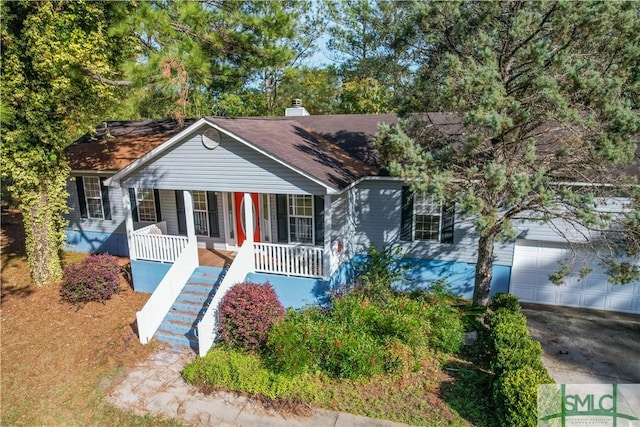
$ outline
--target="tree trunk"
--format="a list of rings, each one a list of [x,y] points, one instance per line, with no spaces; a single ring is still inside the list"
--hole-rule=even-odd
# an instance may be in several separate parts
[[[473,296],[473,305],[488,305],[490,287],[493,273],[492,269],[494,242],[495,236],[492,232],[491,234],[480,237],[478,244],[478,254],[476,267],[475,282]]]
[[[52,207],[47,193],[45,184],[30,206],[23,206],[26,252],[33,280],[36,285],[40,286],[58,282],[62,276],[61,262],[59,254],[60,247],[59,240],[59,235]]]

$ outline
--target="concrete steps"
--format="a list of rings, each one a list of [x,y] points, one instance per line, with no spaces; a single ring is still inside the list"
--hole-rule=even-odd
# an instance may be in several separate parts
[[[194,272],[167,314],[155,335],[156,339],[176,347],[190,348],[196,352],[198,351],[197,326],[219,286],[227,270],[211,267],[198,267]]]

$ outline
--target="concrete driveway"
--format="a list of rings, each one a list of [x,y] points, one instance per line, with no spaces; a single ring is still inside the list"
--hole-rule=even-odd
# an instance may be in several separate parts
[[[544,351],[542,360],[552,378],[559,384],[592,384],[631,383],[640,384],[640,315],[629,314],[534,304],[522,304],[523,312],[527,318],[528,328],[533,338],[541,343]]]

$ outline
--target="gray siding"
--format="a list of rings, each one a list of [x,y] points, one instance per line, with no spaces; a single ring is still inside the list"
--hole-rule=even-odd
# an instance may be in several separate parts
[[[177,212],[175,196],[175,192],[168,190],[160,190],[159,192],[162,218],[167,224],[167,233],[171,235],[178,235],[178,227]]]
[[[187,137],[185,141],[175,146],[171,150],[135,172],[123,180],[123,186],[164,189],[179,189],[238,192],[308,194],[325,194],[326,189],[297,173],[247,146],[224,135],[219,146],[211,151],[202,145],[200,134],[194,134]]]
[[[456,214],[454,230],[454,244],[445,244],[436,242],[420,241],[404,242],[400,241],[402,183],[398,181],[384,180],[365,180],[352,190],[353,216],[347,220],[353,221],[354,239],[354,252],[365,252],[370,243],[378,247],[393,245],[398,245],[402,247],[406,257],[433,259],[471,263],[475,263],[477,259],[477,244],[478,236],[469,220],[465,220]],[[495,263],[502,265],[512,265],[514,242],[501,243],[497,241],[494,249]]]
[[[107,233],[122,233],[126,235],[124,211],[122,201],[122,193],[119,187],[109,187],[109,197],[111,213],[111,220],[81,218],[76,182],[76,176],[72,176],[67,182],[67,191],[69,195],[67,203],[70,208],[70,212],[64,216],[69,222],[70,229],[92,232]]]
[[[178,225],[176,201],[175,190],[159,190],[162,218],[167,224],[167,233],[171,235],[178,235]],[[222,193],[218,193],[217,198],[218,219],[220,234],[221,238],[207,238],[202,236],[198,236],[198,241],[204,242],[211,248],[214,242],[224,242],[225,230],[224,226],[223,203],[223,197],[226,196]]]
[[[353,232],[348,228],[348,203],[349,193],[344,193],[339,196],[332,197],[331,207],[331,273],[335,272],[341,263],[347,261],[351,255],[349,242],[352,241]],[[342,245],[342,251],[338,253],[338,245]]]

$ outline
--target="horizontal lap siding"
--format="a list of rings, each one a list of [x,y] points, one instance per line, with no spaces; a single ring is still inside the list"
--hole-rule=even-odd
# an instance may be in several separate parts
[[[178,235],[178,224],[175,190],[159,190],[162,218],[167,224],[167,234],[172,235]],[[220,234],[221,238],[209,238],[209,240],[217,242],[223,241],[225,234],[223,208],[223,200],[224,194],[219,193],[217,198],[218,215],[218,219]],[[199,236],[199,240],[204,238]]]
[[[348,242],[353,241],[353,234],[348,227],[347,214],[348,194],[343,194],[332,199],[331,210],[331,224],[332,228],[331,233],[331,272],[335,272],[338,268],[341,262],[345,260],[349,254]],[[342,251],[338,253],[338,244],[342,245]]]
[[[69,222],[68,227],[75,230],[106,233],[122,233],[126,234],[124,211],[122,201],[122,193],[120,188],[114,187],[108,187],[111,215],[111,220],[81,218],[76,182],[76,177],[73,175],[67,183],[67,192],[69,193],[68,206],[72,209],[64,216]]]
[[[475,231],[472,223],[468,220],[463,220],[457,213],[454,228],[454,244],[420,241],[404,242],[400,241],[400,230],[402,183],[398,181],[384,181],[364,181],[353,190],[352,201],[355,205],[353,210],[355,214],[353,219],[355,232],[355,240],[357,244],[356,252],[365,252],[367,247],[371,243],[378,247],[398,244],[403,248],[405,257],[414,258],[423,258],[472,263],[477,262],[477,251],[478,235]],[[502,243],[496,242],[494,250],[495,264],[506,265],[511,265],[513,256],[513,242]]]
[[[176,199],[175,192],[170,190],[159,190],[160,203],[162,216],[163,221],[166,221],[167,227],[167,234],[172,235],[178,235],[178,223],[177,214]]]
[[[556,219],[551,222],[547,222],[521,219],[513,223],[519,239],[534,240],[556,242],[565,242],[568,240],[572,242],[585,242],[590,233],[588,229],[575,224],[571,224],[564,220]],[[598,199],[596,209],[601,212],[607,212],[614,215],[624,211],[629,208],[630,199],[624,198],[612,198],[606,199]],[[534,218],[533,214],[527,218]]]
[[[324,188],[249,147],[224,135],[220,145],[211,151],[203,146],[200,134],[194,134],[168,152],[124,179],[123,185],[127,187],[139,187],[165,189],[178,189],[240,192],[309,194],[324,194]]]

